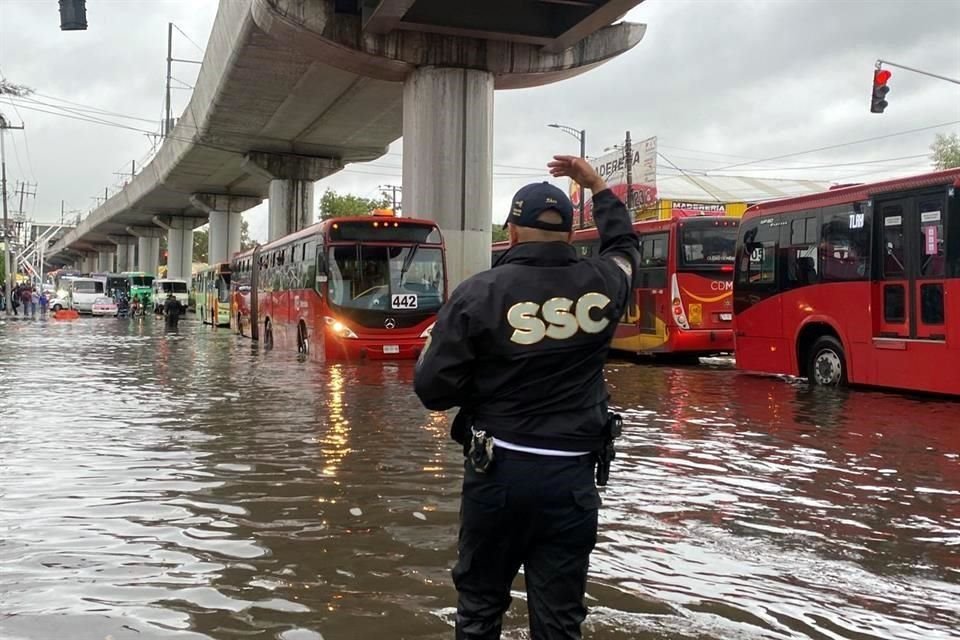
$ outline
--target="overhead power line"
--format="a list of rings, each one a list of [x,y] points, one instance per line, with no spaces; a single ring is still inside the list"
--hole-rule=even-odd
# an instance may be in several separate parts
[[[953,125],[960,124],[960,120],[949,122],[871,137],[858,140],[835,144],[802,151],[785,154],[762,159],[733,164],[713,169],[715,171],[725,170],[738,167],[765,162],[804,155],[811,153],[850,146],[878,140],[947,127]]]

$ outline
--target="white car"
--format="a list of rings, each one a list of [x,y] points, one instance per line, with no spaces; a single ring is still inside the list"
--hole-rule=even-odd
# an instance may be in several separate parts
[[[95,316],[116,316],[118,309],[116,304],[112,298],[106,297],[100,297],[93,302],[91,313]]]
[[[54,296],[49,299],[48,306],[49,310],[54,312],[70,308],[69,299],[65,293],[64,295]]]

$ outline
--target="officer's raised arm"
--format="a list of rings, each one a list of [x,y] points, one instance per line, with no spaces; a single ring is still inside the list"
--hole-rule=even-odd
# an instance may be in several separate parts
[[[616,197],[603,180],[585,159],[573,156],[554,156],[554,160],[547,164],[553,177],[569,177],[581,186],[581,190],[588,189],[592,192],[594,220],[597,226],[601,242],[600,251],[601,257],[613,259],[627,275],[630,282],[639,265],[639,251],[638,238],[633,230],[630,216],[624,204]]]

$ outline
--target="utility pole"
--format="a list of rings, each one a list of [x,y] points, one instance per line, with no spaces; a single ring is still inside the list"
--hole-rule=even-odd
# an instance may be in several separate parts
[[[130,182],[134,179],[136,172],[136,162],[134,159],[131,163],[131,168],[129,174],[125,172],[120,171],[118,172],[114,172],[114,175],[119,177],[125,179],[129,176]]]
[[[172,65],[172,44],[173,22],[168,22],[168,41],[166,65],[166,86],[165,109],[165,118],[162,129],[164,137],[168,136],[170,132],[171,106],[171,87]]]
[[[379,188],[382,193],[387,196],[389,192],[392,203],[392,209],[396,214],[402,205],[398,205],[397,194],[398,191],[402,191],[402,187],[395,185],[380,185]]]
[[[28,233],[26,214],[24,208],[24,197],[36,197],[36,184],[27,182],[18,181],[13,195],[19,195],[19,203],[17,211],[15,213],[18,239],[24,247],[29,242]]]
[[[2,199],[4,254],[4,264],[5,268],[4,283],[5,314],[9,316],[11,312],[11,291],[10,282],[12,275],[12,269],[10,255],[10,240],[7,201],[7,184],[5,154],[5,130],[10,129],[24,129],[24,125],[16,126],[10,125],[0,113],[0,199]]]
[[[633,177],[632,172],[632,159],[633,155],[632,150],[631,136],[630,131],[626,131],[625,143],[626,165],[626,181],[627,185],[626,192],[626,209],[632,213],[633,209],[632,196],[632,181]]]

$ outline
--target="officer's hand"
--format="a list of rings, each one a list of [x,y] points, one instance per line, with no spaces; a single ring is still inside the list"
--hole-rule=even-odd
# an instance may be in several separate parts
[[[605,190],[607,186],[605,182],[585,159],[574,156],[558,155],[547,165],[553,177],[569,177],[583,187],[589,189],[594,193]]]

